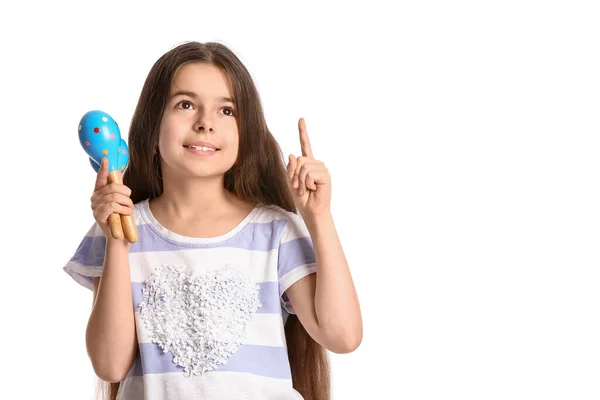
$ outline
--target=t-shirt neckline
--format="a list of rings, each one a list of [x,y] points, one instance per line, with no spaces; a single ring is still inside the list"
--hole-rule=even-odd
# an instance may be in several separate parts
[[[229,231],[219,236],[207,238],[186,236],[178,234],[168,229],[159,223],[152,213],[149,206],[149,199],[147,199],[143,201],[142,200],[140,209],[142,217],[149,226],[158,234],[168,241],[179,243],[194,244],[212,244],[224,241],[230,239],[240,232],[253,218],[259,208],[260,204],[257,204],[242,221]]]

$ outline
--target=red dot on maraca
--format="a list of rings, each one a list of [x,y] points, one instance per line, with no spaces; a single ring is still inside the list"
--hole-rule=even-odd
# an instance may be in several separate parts
[[[111,140],[114,140],[116,136],[113,134],[111,134],[110,137]]]
[[[96,133],[100,133],[98,132],[100,131],[98,127],[95,127],[93,131]]]
[[[90,145],[89,141],[85,141],[84,144],[85,146],[89,146]]]

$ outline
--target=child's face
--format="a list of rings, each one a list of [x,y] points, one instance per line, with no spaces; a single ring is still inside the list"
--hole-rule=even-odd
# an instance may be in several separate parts
[[[162,160],[162,176],[200,176],[205,177],[222,175],[233,166],[237,158],[239,141],[238,128],[235,117],[237,110],[233,103],[222,98],[234,99],[226,75],[215,66],[201,63],[190,63],[180,68],[174,77],[171,89],[162,118],[159,136],[159,150]],[[203,155],[204,151],[200,149],[199,141],[210,143],[220,150]]]

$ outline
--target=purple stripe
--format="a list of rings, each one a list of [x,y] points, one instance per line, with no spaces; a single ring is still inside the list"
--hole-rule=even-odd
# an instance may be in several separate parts
[[[128,373],[128,376],[142,376],[144,373],[142,366],[140,351],[140,347],[143,345],[138,343],[138,350],[137,352],[135,361],[132,367]]]
[[[278,293],[278,282],[259,282],[259,299],[261,303],[261,307],[257,311],[257,313],[263,313],[280,314],[281,310],[281,305]],[[132,293],[133,297],[134,311],[139,311],[139,305],[143,299],[142,290],[145,284],[140,282],[132,282]]]
[[[240,248],[249,250],[269,251],[278,248],[280,238],[287,220],[272,220],[268,223],[249,223],[239,232],[230,239],[216,243],[202,244],[179,243],[171,240],[167,241],[149,225],[138,225],[138,241],[130,246],[130,252],[165,251],[181,250],[183,248],[204,248],[227,247]],[[106,242],[105,236],[85,236],[80,244],[71,260],[86,266],[102,267],[104,261]]]
[[[258,282],[259,288],[259,299],[261,306],[257,311],[257,313],[263,313],[280,314],[282,309],[281,302],[279,296],[279,283],[277,282]]]
[[[181,243],[166,239],[151,226],[146,224],[137,226],[138,232],[138,241],[130,246],[130,252],[165,251],[173,251],[188,248],[205,248],[226,247],[239,248],[248,250],[269,251],[278,248],[281,236],[286,223],[285,218],[265,223],[249,223],[239,232],[230,239],[216,243],[200,244]],[[105,236],[85,236],[80,244],[71,260],[89,267],[102,267],[104,261],[106,242]]]
[[[291,379],[290,367],[286,349],[283,347],[252,345],[240,345],[237,352],[227,359],[227,364],[221,365],[216,370],[205,372],[208,373],[217,373],[223,371],[244,372],[262,376],[283,379]],[[129,373],[129,376],[141,376],[144,374],[151,374],[177,372],[183,373],[184,368],[172,362],[174,355],[170,352],[164,353],[162,349],[156,343],[140,343],[138,349],[136,360]]]
[[[312,241],[310,237],[305,237],[301,238],[295,239],[281,245],[278,256],[278,277],[280,279],[295,268],[307,264],[315,263],[316,260]]]
[[[85,236],[80,244],[71,260],[88,267],[99,267],[103,266],[104,259],[105,255],[106,239],[104,236],[97,236],[95,237]]]
[[[280,220],[274,220],[268,223],[249,223],[231,238],[220,242],[200,244],[185,243],[177,242],[171,239],[167,239],[152,226],[146,224],[137,226],[138,230],[138,241],[130,246],[130,252],[165,251],[181,250],[183,248],[205,248],[226,247],[239,248],[250,250],[269,251],[278,247],[280,238],[287,220]]]

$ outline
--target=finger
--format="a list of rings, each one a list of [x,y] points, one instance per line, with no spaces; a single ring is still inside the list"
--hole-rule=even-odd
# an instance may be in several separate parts
[[[329,176],[329,172],[326,166],[322,162],[316,161],[307,165],[308,165],[305,172],[302,173],[304,181],[304,186],[301,186],[313,191],[318,189],[318,185],[322,183],[326,183],[330,181]]]
[[[299,183],[299,173],[302,166],[306,161],[306,158],[301,156],[301,157],[296,158],[295,167],[293,172],[292,185],[293,188],[298,189],[300,184]]]
[[[111,203],[116,203],[128,207],[133,208],[134,206],[133,201],[128,197],[120,193],[110,193],[96,200],[96,207],[100,207],[104,204]]]
[[[313,167],[310,163],[306,163],[302,165],[302,166],[299,170],[298,178],[299,180],[299,186],[301,189],[302,195],[304,190],[306,187],[306,177],[307,175]]]
[[[103,204],[112,200],[104,198],[108,195],[117,194],[129,198],[131,195],[131,190],[126,186],[122,184],[116,183],[111,183],[98,190],[93,193],[90,199],[91,203],[91,208],[94,209]],[[132,201],[129,199],[128,203]]]
[[[290,156],[290,162],[288,166],[288,176],[290,180],[290,184],[292,188],[296,188],[297,186],[297,181],[296,170],[298,166],[298,160],[295,156],[291,155]]]
[[[110,214],[117,213],[121,214],[128,215],[133,213],[133,209],[129,207],[121,205],[115,202],[111,202],[104,205],[100,207],[100,213],[107,218]]]
[[[297,164],[297,160],[295,156],[291,154],[290,154],[288,160],[289,158],[289,162],[287,168],[288,178],[291,184]]]
[[[303,196],[307,189],[315,190],[317,186],[313,186],[314,184],[309,183],[307,179],[308,175],[314,176],[315,172],[319,167],[319,164],[315,163],[305,163],[300,169],[298,177],[299,181],[299,185],[300,191],[298,195]]]
[[[301,156],[296,159],[296,167],[294,172],[293,185],[294,188],[299,188],[301,185],[299,178],[301,168],[307,163],[312,161],[308,158],[304,156]]]
[[[328,170],[324,169],[315,169],[308,172],[306,179],[306,187],[312,190],[317,190],[317,186],[319,183],[323,183],[327,181]]]
[[[310,142],[308,135],[304,118],[300,118],[298,125],[301,145],[302,153],[303,156],[311,158],[314,158]]]
[[[303,166],[300,172],[299,176],[301,184],[300,183],[301,187],[305,187],[311,190],[316,190],[316,186],[314,178],[317,172],[321,166],[316,163],[308,163]]]
[[[96,220],[106,223],[108,219],[111,214],[116,213],[124,215],[133,215],[133,208],[126,207],[116,203],[107,203],[97,209],[96,213]]]
[[[98,194],[100,198],[108,194],[113,193],[118,193],[128,197],[131,195],[131,191],[126,185],[118,183],[111,183],[98,190]]]
[[[100,168],[96,179],[94,191],[96,191],[103,187],[107,185],[108,181],[108,160],[105,156],[101,160]]]
[[[309,173],[307,173],[306,180],[306,187],[311,190],[316,190],[317,188],[315,180],[315,176],[316,172],[314,171],[309,171]]]

